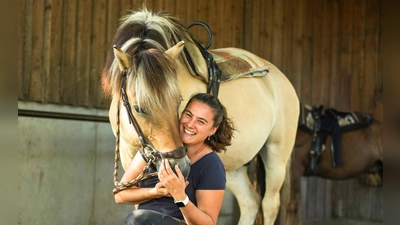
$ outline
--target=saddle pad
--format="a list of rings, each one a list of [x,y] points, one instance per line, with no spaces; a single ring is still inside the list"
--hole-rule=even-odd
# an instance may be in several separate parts
[[[335,114],[337,118],[338,123],[341,129],[341,132],[345,132],[349,131],[363,128],[368,126],[372,123],[374,122],[374,118],[371,114],[359,112],[344,112],[334,111]]]
[[[208,51],[213,55],[213,57],[218,67],[222,71],[221,82],[222,82],[244,77],[263,76],[269,73],[269,70],[271,63],[259,57],[254,54],[242,49],[231,47],[227,48],[213,49]]]
[[[315,121],[312,114],[313,109],[312,106],[305,104],[300,104],[300,112],[298,124],[298,127],[303,130],[307,132],[312,134],[314,130],[315,126]]]

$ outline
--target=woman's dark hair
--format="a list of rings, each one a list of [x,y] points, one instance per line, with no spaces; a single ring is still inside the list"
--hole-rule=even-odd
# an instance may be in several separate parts
[[[210,146],[213,151],[219,152],[226,151],[226,146],[230,146],[232,137],[233,137],[234,127],[233,123],[230,118],[228,118],[226,109],[221,103],[218,98],[210,94],[204,93],[198,93],[193,95],[188,102],[187,105],[194,101],[198,101],[207,105],[211,108],[214,113],[214,122],[213,127],[218,127],[218,128],[214,135],[210,136],[210,138],[205,140],[205,143]]]

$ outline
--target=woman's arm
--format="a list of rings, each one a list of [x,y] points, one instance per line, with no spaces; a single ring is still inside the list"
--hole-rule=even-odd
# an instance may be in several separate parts
[[[186,221],[190,225],[216,225],[219,213],[222,205],[224,194],[224,190],[197,190],[196,192],[197,208],[190,200],[185,207],[181,207],[180,209]],[[174,200],[182,200],[186,198],[185,189],[187,185],[185,180],[178,166],[174,166],[178,176],[176,176],[170,167],[170,165],[165,159],[160,167],[159,177],[161,182],[166,188],[170,193]]]
[[[185,218],[185,219],[189,225],[216,225],[218,217],[222,204],[225,190],[197,190],[196,192],[197,208],[193,203],[189,201],[189,203],[184,207],[180,207],[181,211]]]
[[[166,196],[170,196],[167,190],[158,182],[154,188],[142,188],[135,186],[121,191],[115,194],[114,196],[116,203],[121,204],[139,204],[148,201],[152,199]],[[139,176],[146,164],[142,157],[140,152],[137,152],[131,163],[128,168],[125,172],[120,182],[127,182],[137,178]]]

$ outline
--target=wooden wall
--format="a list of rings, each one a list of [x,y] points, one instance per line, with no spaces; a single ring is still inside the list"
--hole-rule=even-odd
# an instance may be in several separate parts
[[[380,53],[381,26],[381,0],[306,0],[302,1],[282,0],[234,0],[202,1],[192,0],[184,1],[174,0],[154,1],[147,0],[146,5],[148,9],[167,11],[178,17],[184,25],[196,20],[206,22],[212,29],[214,36],[212,48],[235,46],[249,50],[267,59],[279,67],[288,77],[295,87],[301,102],[313,105],[323,105],[343,111],[358,110],[375,114],[379,119],[383,119],[383,105],[376,99],[383,90],[382,65]],[[144,1],[130,0],[63,1],[59,0],[19,0],[19,21],[18,100],[99,108],[108,108],[108,100],[102,98],[100,86],[100,76],[108,50],[120,17],[127,13],[126,9],[139,7]],[[302,217],[306,220],[334,217],[344,217],[383,220],[383,204],[382,189],[363,189],[361,196],[356,180],[338,182],[324,181],[312,178],[304,181],[305,193],[318,192],[320,196],[307,199],[307,208]],[[207,35],[205,30],[196,27],[190,30],[203,43],[207,42]],[[349,205],[354,205],[353,197],[363,200],[365,206],[362,210],[350,211]],[[340,212],[335,202],[341,195],[345,195]],[[318,212],[318,206],[324,206],[324,212]]]

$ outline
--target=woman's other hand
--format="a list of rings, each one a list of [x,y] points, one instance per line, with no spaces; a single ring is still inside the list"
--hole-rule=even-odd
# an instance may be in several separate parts
[[[171,197],[171,195],[168,191],[163,185],[161,182],[160,182],[155,185],[155,186],[152,190],[153,194],[160,197]]]
[[[185,179],[177,164],[175,167],[176,175],[173,171],[168,160],[167,159],[163,159],[163,160],[160,167],[159,174],[158,174],[160,182],[167,190],[171,195],[174,199],[184,199],[186,195],[185,193],[185,189],[187,185],[187,182],[185,182]]]

